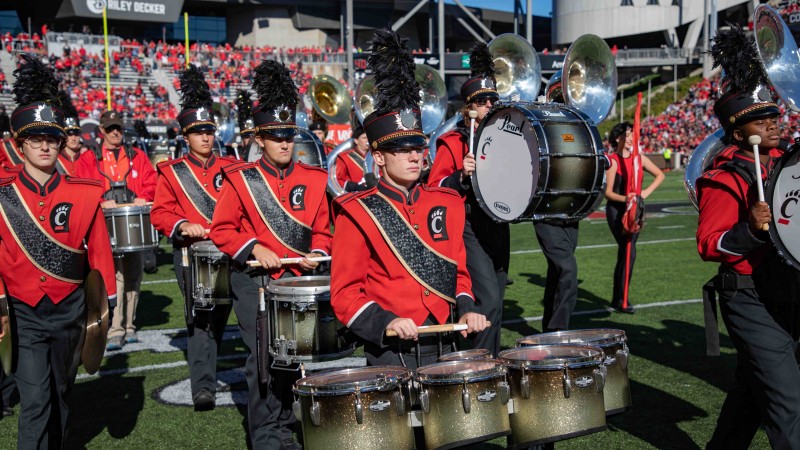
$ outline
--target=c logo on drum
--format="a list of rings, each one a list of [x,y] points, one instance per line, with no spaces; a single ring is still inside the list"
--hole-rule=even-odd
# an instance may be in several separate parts
[[[491,145],[492,141],[492,137],[490,136],[485,139],[485,140],[482,146],[481,147],[481,153],[480,158],[485,160],[486,156],[486,149]]]
[[[428,216],[428,229],[433,241],[439,241],[448,240],[448,236],[446,226],[446,218],[447,208],[440,206],[432,208]]]
[[[306,185],[298,185],[293,188],[290,192],[290,201],[292,210],[297,211],[301,211],[305,209],[304,204],[304,194],[306,189]]]
[[[73,204],[69,203],[60,203],[55,206],[50,215],[50,224],[53,231],[58,233],[63,232],[69,232],[69,217]]]
[[[778,219],[778,223],[782,225],[788,225],[790,221],[788,219],[795,215],[788,212],[789,207],[797,204],[800,200],[800,190],[794,190],[796,191],[791,191],[786,194],[786,198],[782,204],[780,208],[781,217]]]

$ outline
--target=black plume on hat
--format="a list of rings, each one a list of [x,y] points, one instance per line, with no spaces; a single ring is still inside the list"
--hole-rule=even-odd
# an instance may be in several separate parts
[[[710,53],[713,59],[713,68],[720,67],[725,71],[725,80],[728,85],[728,90],[738,92],[751,92],[761,85],[766,85],[768,81],[756,49],[755,43],[739,26],[729,23],[730,30],[719,31],[714,38]]]
[[[71,100],[70,96],[67,92],[63,90],[58,90],[58,96],[60,107],[64,114],[65,118],[74,118],[78,117],[78,112]]]
[[[368,59],[368,65],[373,69],[375,78],[375,86],[377,91],[374,109],[378,112],[399,111],[405,109],[417,109],[420,101],[419,86],[415,79],[415,64],[410,52],[409,38],[402,38],[396,33],[388,29],[380,29],[375,31],[371,46],[371,54]]]
[[[37,102],[42,102],[53,103],[58,97],[58,81],[55,76],[53,70],[37,59],[22,53],[21,58],[22,60],[19,66],[13,73],[16,79],[13,86],[14,101],[20,106],[31,104]]]
[[[237,119],[240,129],[244,129],[246,120],[252,117],[252,106],[251,93],[245,89],[238,89],[235,102],[237,109]]]
[[[190,65],[188,68],[181,72],[179,76],[181,99],[181,104],[184,109],[197,108],[203,107],[211,110],[213,103],[211,92],[202,72],[195,65]]]
[[[480,76],[486,78],[494,77],[497,72],[495,68],[493,58],[486,43],[478,42],[473,47],[470,54],[470,77]]]
[[[254,75],[253,87],[259,99],[259,110],[265,107],[284,106],[295,106],[298,102],[298,90],[290,75],[289,71],[284,64],[273,60],[266,60],[256,67]]]

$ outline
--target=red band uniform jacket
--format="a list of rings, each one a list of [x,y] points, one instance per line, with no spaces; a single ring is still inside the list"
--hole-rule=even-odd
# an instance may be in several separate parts
[[[6,169],[10,169],[22,165],[24,161],[24,157],[21,151],[18,147],[14,139],[0,139],[0,166]]]
[[[159,176],[156,188],[155,198],[151,213],[151,220],[154,227],[165,235],[170,237],[183,248],[203,239],[199,238],[190,239],[180,235],[179,226],[185,222],[200,224],[206,228],[210,228],[223,183],[223,169],[240,162],[232,158],[211,156],[205,163],[193,155],[189,154],[181,158],[159,163],[157,168]]]
[[[132,146],[133,159],[125,164],[120,164],[118,169],[123,175],[128,187],[136,196],[150,202],[154,200],[157,179],[158,175],[145,152]],[[97,180],[103,183],[103,193],[109,190],[110,186],[108,178],[111,174],[104,176],[101,172],[103,161],[97,159],[95,152],[88,151],[80,156],[77,165],[77,176]],[[121,160],[125,150],[123,146],[119,154]],[[104,145],[101,154],[107,151]]]
[[[364,159],[354,149],[349,151],[343,152],[336,158],[336,176],[337,180],[344,190],[349,192],[347,183],[355,185],[363,182],[365,177],[365,167]]]
[[[734,170],[720,169],[716,160],[714,164],[715,169],[707,171],[697,182],[697,194],[700,212],[696,237],[699,254],[703,260],[720,262],[723,266],[742,275],[751,275],[754,268],[758,266],[772,247],[768,235],[754,236],[749,229],[749,210],[759,199],[756,185],[750,185]],[[732,163],[747,167],[754,166],[754,160],[740,152],[732,153],[727,149],[721,153],[722,163]],[[769,150],[770,161],[766,166],[762,164],[762,177],[766,178],[784,151],[777,149]]]
[[[383,234],[362,203],[372,196],[380,196],[391,204],[403,220],[398,225],[412,231],[428,248],[456,265],[455,298],[460,316],[475,309],[470,277],[466,267],[466,251],[462,237],[465,220],[464,206],[458,194],[448,189],[416,185],[408,195],[382,180],[377,187],[341,196],[334,201],[335,229],[332,253],[331,280],[331,304],[338,319],[363,339],[381,345],[386,327],[395,318],[411,318],[419,327],[431,315],[440,325],[448,321],[452,299],[447,299],[416,279],[392,250],[392,246],[398,248],[409,247],[399,234]],[[441,274],[419,274],[422,278]]]
[[[47,295],[55,305],[80,287],[86,275],[86,267],[98,270],[102,276],[110,300],[116,299],[116,287],[114,263],[106,222],[99,204],[102,186],[94,180],[80,179],[54,173],[45,185],[41,186],[22,169],[11,177],[0,181],[0,275],[5,283],[5,294],[34,307]]]
[[[469,185],[462,184],[460,179],[463,168],[463,160],[467,153],[469,139],[468,130],[463,128],[459,128],[443,135],[437,140],[436,155],[431,168],[428,180],[431,186],[448,187],[457,191],[464,198],[469,190]]]
[[[291,161],[282,171],[262,158],[258,162],[237,164],[223,170],[223,185],[212,222],[210,237],[219,250],[228,255],[239,264],[245,264],[250,257],[253,247],[258,243],[276,253],[280,258],[301,257],[310,252],[317,252],[327,255],[331,252],[331,240],[329,210],[326,194],[327,172],[323,169]],[[298,265],[292,265],[270,272],[271,278],[279,278],[287,269],[297,276],[302,273]],[[273,202],[274,213],[262,212],[256,202]],[[259,195],[253,189],[253,185],[268,185],[271,194]]]
[[[74,160],[69,158],[63,149],[59,152],[58,159],[57,158],[56,168],[59,173],[63,175],[77,176],[77,167],[81,154],[77,154]]]

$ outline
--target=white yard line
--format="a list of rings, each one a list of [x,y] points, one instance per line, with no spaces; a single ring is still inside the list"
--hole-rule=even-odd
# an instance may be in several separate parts
[[[636,245],[661,244],[689,241],[693,241],[697,238],[691,237],[689,238],[679,238],[648,241],[638,241]],[[608,244],[603,244],[580,246],[577,247],[578,250],[587,249],[612,248],[617,247],[617,243],[610,243]],[[542,249],[533,249],[529,250],[510,251],[510,254],[523,254],[540,253]]]

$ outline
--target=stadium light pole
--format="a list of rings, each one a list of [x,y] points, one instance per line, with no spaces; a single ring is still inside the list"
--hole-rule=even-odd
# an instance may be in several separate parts
[[[354,68],[353,50],[354,44],[353,21],[353,0],[346,0],[347,30],[347,57],[348,77],[348,81],[352,89],[355,89]]]
[[[703,0],[704,9],[703,22],[703,78],[708,80],[710,73],[710,69],[711,63],[709,55],[709,8],[709,4],[710,0]]]
[[[445,80],[445,34],[444,30],[445,20],[445,5],[444,0],[438,0],[438,28],[437,26],[438,37],[439,71],[440,76]]]

